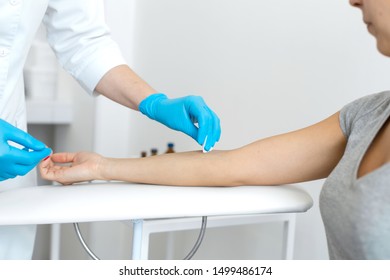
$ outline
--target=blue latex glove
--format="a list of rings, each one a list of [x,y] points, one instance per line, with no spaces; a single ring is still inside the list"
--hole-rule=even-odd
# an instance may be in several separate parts
[[[173,99],[168,99],[166,95],[160,93],[156,93],[149,96],[142,101],[139,106],[139,110],[148,117],[161,123],[172,129],[180,131],[188,135],[198,142],[198,144],[203,145],[205,150],[209,151],[214,147],[215,143],[219,141],[221,132],[219,117],[206,105],[202,97],[198,96],[189,96]]]
[[[19,175],[22,176],[26,174],[30,171],[44,158],[50,155],[51,149],[47,148],[45,144],[39,141],[27,133],[11,125],[5,121],[0,119],[0,181],[14,178]],[[10,141],[22,145],[24,148],[19,149],[10,145],[8,141]]]

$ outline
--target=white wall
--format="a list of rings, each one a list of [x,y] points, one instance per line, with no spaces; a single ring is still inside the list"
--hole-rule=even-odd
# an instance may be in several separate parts
[[[373,39],[366,32],[359,12],[348,6],[348,1],[329,0],[325,2],[316,0],[290,1],[238,0],[144,0],[137,2],[137,18],[135,46],[135,70],[157,89],[173,97],[191,93],[201,94],[222,119],[223,132],[219,149],[237,147],[259,138],[309,125],[324,118],[338,110],[346,103],[360,96],[387,88],[389,84],[385,70],[389,62],[376,53]],[[133,148],[136,153],[139,146],[155,143],[155,135],[163,132],[178,142],[179,149],[191,149],[196,147],[190,139],[164,129],[141,116],[135,125]]]
[[[374,41],[366,31],[359,11],[350,7],[347,0],[303,0],[299,1],[275,0],[144,0],[134,1],[106,1],[108,22],[126,57],[134,70],[158,90],[172,97],[194,94],[202,95],[220,117],[223,131],[221,140],[216,149],[228,149],[238,147],[260,138],[300,128],[321,120],[340,109],[343,105],[361,96],[390,88],[388,77],[389,60],[382,57],[376,50]],[[122,115],[129,123],[130,131],[118,145],[113,145],[111,140],[112,134],[94,133],[99,137],[94,145],[106,154],[123,156],[136,155],[141,151],[156,147],[163,151],[168,141],[175,141],[177,151],[199,149],[194,141],[180,133],[172,131],[135,112],[117,114],[117,105],[103,103],[105,108],[110,108],[104,124],[98,126],[102,132]],[[280,258],[280,245],[277,238],[281,234],[279,225],[270,224],[265,226],[212,230],[207,232],[205,242],[196,257],[209,259],[216,258]],[[301,184],[314,198],[314,205],[310,212],[298,215],[295,259],[324,259],[328,258],[324,231],[318,207],[318,198],[322,181]],[[103,249],[123,245],[122,242],[103,244],[109,233],[115,231],[115,226],[104,230],[104,226],[93,226],[92,243]],[[179,245],[175,257],[180,258],[193,242],[196,236],[196,231],[186,234],[174,234]],[[151,257],[158,258],[164,255],[158,247],[169,238],[165,235],[153,237]],[[97,251],[107,258],[125,257],[125,253],[103,251]],[[115,132],[118,136],[129,130],[121,122]],[[228,248],[232,240],[239,240],[242,246]],[[136,2],[136,14],[134,18],[132,6]],[[76,138],[67,145],[77,145]],[[134,20],[136,34],[131,33]],[[131,245],[125,244],[126,250]]]

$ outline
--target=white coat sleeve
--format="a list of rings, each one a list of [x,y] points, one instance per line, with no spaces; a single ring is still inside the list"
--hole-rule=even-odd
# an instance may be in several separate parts
[[[97,84],[106,72],[118,65],[126,64],[118,46],[112,39],[104,18],[104,5],[103,1],[93,0],[50,0],[48,8],[43,21],[47,30],[47,38],[49,43],[53,49],[62,67],[74,77],[88,93],[93,93]]]

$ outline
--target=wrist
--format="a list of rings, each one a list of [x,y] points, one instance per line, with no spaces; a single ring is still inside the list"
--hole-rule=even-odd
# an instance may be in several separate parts
[[[101,157],[97,165],[96,172],[97,173],[96,176],[98,180],[103,180],[107,181],[112,180],[111,172],[110,170],[110,166],[112,166],[112,164],[110,164],[111,159],[101,156]]]
[[[156,109],[155,108],[158,103],[162,100],[168,99],[167,98],[167,96],[165,94],[161,93],[155,93],[151,95],[150,95],[140,102],[139,107],[140,108],[138,108],[141,113],[147,116],[152,119],[155,119],[155,113]]]

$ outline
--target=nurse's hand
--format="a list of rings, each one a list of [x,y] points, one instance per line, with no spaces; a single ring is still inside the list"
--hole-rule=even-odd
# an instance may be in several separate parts
[[[25,132],[13,126],[0,118],[0,181],[14,178],[17,176],[23,176],[33,169],[42,159],[50,155],[51,151],[46,145]],[[18,148],[10,145],[11,141],[24,147]]]
[[[39,168],[42,178],[47,180],[59,182],[64,185],[68,185],[79,182],[90,181],[100,179],[99,166],[104,157],[100,156],[99,154],[86,152],[80,152],[78,153],[56,153],[40,163]]]
[[[216,114],[209,108],[200,96],[189,96],[173,99],[168,99],[166,95],[159,93],[157,94],[153,94],[144,99],[139,106],[139,110],[148,117],[161,123],[172,129],[180,131],[188,135],[198,142],[198,144],[203,145],[205,150],[209,151],[214,147],[215,143],[219,141],[221,132],[220,121]],[[198,123],[198,127],[194,124]]]

